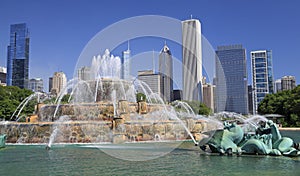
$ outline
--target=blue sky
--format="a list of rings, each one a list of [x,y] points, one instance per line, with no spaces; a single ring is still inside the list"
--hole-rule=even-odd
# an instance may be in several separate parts
[[[30,30],[30,78],[37,77],[43,77],[45,85],[45,90],[48,90],[48,78],[56,71],[64,71],[69,79],[73,76],[74,68],[77,60],[81,52],[84,47],[92,37],[107,26],[126,18],[142,15],[160,15],[167,16],[181,20],[189,19],[191,14],[196,18],[200,20],[202,25],[202,33],[212,45],[215,49],[218,45],[241,44],[247,49],[248,68],[248,72],[250,76],[250,67],[249,54],[251,50],[270,49],[273,51],[273,60],[274,74],[276,79],[286,75],[294,75],[298,80],[300,79],[299,64],[300,57],[298,53],[300,38],[300,2],[296,0],[281,1],[265,0],[211,0],[179,1],[163,0],[165,1],[153,0],[144,1],[136,0],[119,1],[113,0],[106,1],[60,0],[55,1],[46,0],[42,1],[36,0],[19,1],[13,0],[0,2],[0,66],[6,66],[6,61],[7,53],[6,48],[9,42],[9,30],[10,24],[26,22]],[[163,47],[163,40],[156,40],[149,39],[142,41],[137,40],[131,42],[132,55],[140,52],[153,50],[158,51]],[[174,56],[181,59],[181,52],[180,48],[170,47]],[[118,50],[114,51],[114,55],[121,55],[121,50],[127,48],[125,43]]]

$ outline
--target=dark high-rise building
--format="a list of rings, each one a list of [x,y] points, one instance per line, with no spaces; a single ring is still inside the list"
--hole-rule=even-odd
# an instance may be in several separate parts
[[[164,101],[171,102],[173,99],[173,65],[172,56],[170,51],[167,45],[165,44],[159,55],[159,72],[162,76],[163,87],[162,88],[162,96],[164,100]]]
[[[223,111],[227,111],[239,113],[244,114],[248,114],[248,97],[247,82],[246,59],[246,52],[242,45],[232,45],[228,46],[219,46],[216,52],[216,77],[217,75],[216,82],[216,97],[217,99],[216,104],[217,112]]]
[[[50,93],[53,87],[53,77],[49,77],[49,82],[48,83],[49,87],[49,91]]]
[[[173,90],[173,98],[174,102],[176,100],[182,100],[182,90]]]
[[[253,114],[253,92],[252,85],[248,85],[248,105],[249,113],[252,114]]]
[[[7,48],[7,85],[10,86],[10,85],[17,86],[21,88],[28,88],[29,65],[29,34],[28,29],[25,22],[20,24],[14,24],[10,26],[10,43]]]

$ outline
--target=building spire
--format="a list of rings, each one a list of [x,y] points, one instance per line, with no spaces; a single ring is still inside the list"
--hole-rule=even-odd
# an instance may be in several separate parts
[[[153,73],[155,73],[155,63],[154,54],[154,50],[153,48],[152,55],[152,60],[153,64],[152,62],[153,66]]]
[[[190,15],[191,19],[193,19],[192,14]]]
[[[127,45],[127,51],[131,50],[130,49],[130,40],[128,40]]]

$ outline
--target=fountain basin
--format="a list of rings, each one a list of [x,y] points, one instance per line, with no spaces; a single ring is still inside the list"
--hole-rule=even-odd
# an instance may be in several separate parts
[[[174,120],[168,120],[156,122],[149,120],[122,121],[119,125],[114,120],[110,121],[88,121],[75,121],[53,122],[34,122],[30,123],[10,122],[5,124],[0,124],[1,129],[6,132],[7,138],[7,143],[48,143],[54,128],[58,128],[59,131],[54,142],[57,143],[119,143],[143,141],[159,141],[168,140],[172,141],[189,139],[189,136],[185,130],[179,122]],[[199,121],[196,125],[192,126],[188,124],[191,120],[185,122],[186,125],[196,129],[200,128],[201,124]],[[199,138],[199,133],[193,132],[194,137]]]

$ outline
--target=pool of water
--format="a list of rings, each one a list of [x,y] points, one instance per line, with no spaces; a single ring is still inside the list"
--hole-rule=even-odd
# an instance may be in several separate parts
[[[152,160],[140,161],[131,161],[119,159],[108,154],[97,148],[84,145],[59,145],[55,146],[50,150],[45,150],[45,145],[9,145],[5,148],[0,150],[0,175],[251,175],[300,175],[300,157],[293,158],[281,156],[277,157],[271,156],[245,156],[221,156],[213,154],[204,154],[200,152],[199,148],[194,146],[192,142],[185,142],[172,151],[165,155]],[[299,142],[300,132],[286,132],[290,135],[294,134]],[[110,150],[110,152],[117,152],[125,148],[118,147]],[[138,153],[138,148],[133,149]]]

